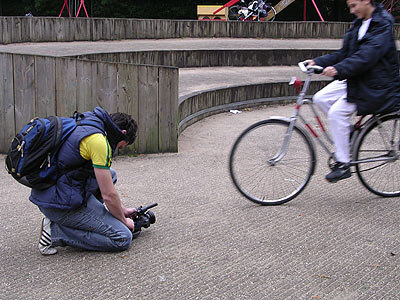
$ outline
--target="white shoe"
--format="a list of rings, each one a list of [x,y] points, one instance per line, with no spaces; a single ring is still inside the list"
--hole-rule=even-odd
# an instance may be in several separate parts
[[[53,247],[51,247],[51,220],[46,217],[44,219],[43,217],[41,228],[39,240],[39,249],[41,254],[44,255],[52,255],[57,253],[57,250]]]

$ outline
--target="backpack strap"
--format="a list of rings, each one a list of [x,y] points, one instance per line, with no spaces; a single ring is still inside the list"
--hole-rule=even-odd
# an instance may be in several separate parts
[[[72,117],[73,118],[75,119],[77,126],[90,126],[94,127],[98,129],[105,135],[107,135],[106,131],[100,126],[95,122],[83,119],[85,118],[84,114],[80,113],[77,111],[75,111]]]
[[[77,122],[76,120],[77,126],[90,126],[94,127],[98,129],[105,135],[107,135],[107,134],[104,129],[95,122],[90,121],[86,120],[78,120]]]

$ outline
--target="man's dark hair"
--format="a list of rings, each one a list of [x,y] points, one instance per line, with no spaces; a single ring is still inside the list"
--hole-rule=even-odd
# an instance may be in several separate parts
[[[122,130],[126,130],[125,138],[122,140],[126,140],[128,143],[128,145],[132,144],[135,140],[136,139],[137,125],[136,121],[129,115],[125,113],[121,113],[119,112],[115,113],[109,114],[114,123]]]

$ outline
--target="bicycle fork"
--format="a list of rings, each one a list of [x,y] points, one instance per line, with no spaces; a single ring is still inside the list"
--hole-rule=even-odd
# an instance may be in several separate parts
[[[292,117],[289,124],[288,128],[285,133],[282,146],[280,150],[280,151],[277,152],[274,157],[267,161],[272,166],[274,166],[286,155],[288,147],[289,147],[291,135],[293,131],[295,125],[296,119],[296,117]]]
[[[288,128],[285,133],[281,149],[270,159],[269,158],[268,162],[271,166],[275,166],[286,154],[290,143],[291,135],[294,129],[298,115],[302,119],[299,112],[300,108],[304,102],[304,98],[309,86],[311,78],[311,74],[307,74],[307,78],[304,83],[302,90],[300,91],[296,101],[296,105],[294,113],[290,119]],[[292,78],[291,82],[289,84],[297,84],[293,80],[296,78]],[[297,85],[296,88],[300,88]]]

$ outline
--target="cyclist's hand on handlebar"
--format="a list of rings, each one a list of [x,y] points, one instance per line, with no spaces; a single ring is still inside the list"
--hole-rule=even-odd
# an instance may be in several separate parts
[[[315,62],[313,60],[309,59],[310,60],[305,60],[304,63],[306,66],[311,66],[315,65]]]
[[[323,70],[322,75],[324,75],[330,77],[335,77],[338,73],[336,69],[337,68],[335,68],[331,66],[327,67]]]

